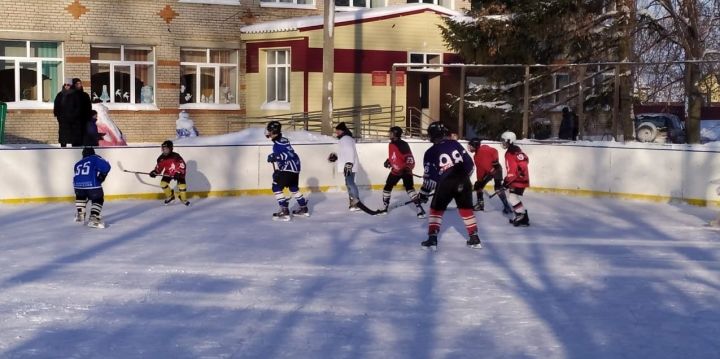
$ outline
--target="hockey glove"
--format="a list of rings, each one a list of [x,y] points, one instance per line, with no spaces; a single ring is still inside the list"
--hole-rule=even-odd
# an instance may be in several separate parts
[[[384,167],[390,169],[388,168],[392,168],[391,167],[389,159],[386,159],[384,163]]]
[[[158,177],[157,176],[157,172],[154,170],[152,170],[148,175],[152,178]]]
[[[101,183],[102,184],[105,180],[107,176],[107,174],[99,173],[97,176],[99,183]]]
[[[272,154],[269,154],[267,158],[267,162],[270,163],[275,162],[276,160],[275,154],[271,153]]]
[[[345,177],[350,176],[352,173],[353,163],[348,162],[346,163],[345,163],[343,171]]]
[[[338,157],[334,152],[329,155],[328,160],[330,162],[336,162],[338,158]]]

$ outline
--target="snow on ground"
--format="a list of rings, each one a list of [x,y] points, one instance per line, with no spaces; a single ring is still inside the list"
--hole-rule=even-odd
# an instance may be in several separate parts
[[[236,145],[240,144],[253,145],[264,145],[271,144],[271,141],[265,137],[265,129],[260,127],[248,128],[241,131],[223,135],[211,136],[202,136],[185,138],[174,140],[176,145]],[[338,141],[332,137],[323,135],[318,133],[300,130],[302,131],[283,131],[283,136],[288,138],[292,144],[327,143],[334,143]]]
[[[680,205],[530,194],[525,198],[533,225],[529,228],[509,227],[493,200],[491,211],[478,214],[483,250],[466,249],[464,230],[455,210],[448,211],[436,254],[420,250],[419,243],[425,236],[426,221],[415,219],[413,209],[406,206],[379,218],[346,211],[347,198],[341,193],[311,193],[312,216],[285,223],[270,221],[269,214],[276,209],[272,196],[196,199],[190,209],[180,205],[164,207],[156,201],[113,201],[105,204],[105,217],[110,227],[100,231],[72,223],[73,203],[12,206],[0,207],[0,358],[559,358],[720,358],[720,232],[703,226],[715,214],[709,209]],[[381,194],[365,192],[365,200],[372,208],[380,204]],[[393,200],[405,200],[405,194],[397,191]]]

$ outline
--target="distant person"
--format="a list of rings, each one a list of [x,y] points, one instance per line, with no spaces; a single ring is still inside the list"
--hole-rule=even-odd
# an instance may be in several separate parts
[[[507,214],[512,213],[512,208],[509,204],[502,184],[503,180],[503,170],[499,160],[499,156],[498,151],[494,148],[483,144],[479,138],[473,138],[468,143],[468,151],[474,154],[473,159],[475,163],[477,181],[475,183],[473,188],[476,193],[477,201],[473,208],[476,211],[484,211],[484,195],[483,190],[490,181],[494,179],[494,189],[503,204],[503,213]]]
[[[84,138],[84,146],[91,146],[96,147],[99,145],[99,141],[103,136],[104,134],[98,132],[97,119],[98,114],[96,110],[91,110],[91,115],[90,119],[87,123]]]
[[[501,135],[503,148],[506,149],[505,157],[506,163],[506,176],[503,182],[503,187],[509,189],[509,201],[515,217],[508,222],[515,226],[530,226],[528,212],[522,201],[522,197],[526,188],[529,187],[529,170],[528,166],[529,162],[528,156],[516,144],[516,135],[512,132],[508,131]]]
[[[184,160],[178,153],[174,152],[174,147],[172,141],[166,140],[161,145],[162,154],[157,159],[156,167],[149,173],[150,177],[154,178],[160,175],[161,179],[160,186],[165,196],[164,204],[167,205],[176,199],[174,191],[169,185],[172,180],[176,181],[179,192],[178,196],[180,200],[185,206],[191,205],[187,198],[186,168],[186,164]]]
[[[105,228],[105,224],[102,221],[101,213],[104,202],[104,194],[102,185],[111,169],[111,165],[104,159],[95,153],[93,148],[87,147],[82,150],[82,159],[75,164],[74,169],[74,177],[73,182],[76,198],[76,208],[75,221],[79,223],[84,223],[86,214],[87,202],[92,202],[89,220],[87,225],[94,228]]]
[[[403,129],[397,126],[394,126],[389,129],[389,137],[390,141],[388,151],[388,157],[384,163],[384,167],[390,169],[383,191],[383,213],[387,213],[389,208],[392,190],[401,179],[406,192],[411,199],[416,201],[417,217],[421,219],[426,217],[426,213],[421,204],[417,199],[417,194],[414,187],[413,170],[416,163],[412,152],[408,143],[402,140]]]
[[[565,140],[573,140],[573,133],[575,133],[573,129],[575,120],[574,115],[568,107],[563,107],[562,117],[562,121],[560,121],[560,131],[558,131],[558,138]]]
[[[288,188],[292,198],[296,198],[299,208],[293,210],[291,215],[309,217],[310,215],[307,205],[307,201],[299,190],[299,175],[301,168],[301,163],[300,158],[296,153],[287,138],[283,136],[281,131],[282,127],[279,121],[271,121],[267,124],[265,136],[273,142],[272,152],[267,156],[267,161],[273,164],[272,187],[275,197],[281,209],[277,213],[273,213],[273,220],[288,221],[292,218],[289,210],[290,198],[285,197],[284,189]]]
[[[89,95],[84,92],[82,81],[78,78],[72,78],[72,88],[62,97],[61,104],[63,119],[68,122],[71,142],[73,147],[78,147],[83,145],[87,124],[91,117],[92,105]]]
[[[337,162],[338,170],[342,170],[344,176],[349,198],[349,211],[359,211],[358,203],[359,201],[359,191],[355,181],[355,176],[359,162],[355,142],[352,133],[348,128],[345,122],[340,122],[335,129],[336,136],[339,140],[337,153],[334,152],[329,155],[328,160],[331,162]]]
[[[63,89],[55,96],[54,103],[53,113],[57,120],[58,124],[58,141],[61,147],[66,147],[68,143],[72,143],[72,130],[71,125],[65,117],[62,105],[63,97],[66,94],[72,89],[72,79],[66,78],[63,84]]]

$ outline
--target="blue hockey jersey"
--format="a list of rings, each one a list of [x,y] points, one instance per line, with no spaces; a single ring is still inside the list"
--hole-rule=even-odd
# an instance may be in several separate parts
[[[105,178],[111,169],[111,165],[103,158],[97,155],[91,155],[86,157],[85,157],[76,163],[74,167],[74,176],[73,183],[75,189],[86,189],[101,188],[101,184],[102,182],[100,177]]]
[[[444,179],[452,175],[457,176],[470,176],[473,170],[474,166],[473,160],[462,145],[458,142],[454,140],[443,140],[429,148],[425,153],[423,162],[424,164],[425,178],[435,182],[439,183]]]
[[[277,165],[277,170],[282,171],[298,173],[300,172],[301,166],[300,158],[295,152],[288,139],[283,136],[273,140],[273,153],[270,155],[274,157],[274,161]]]

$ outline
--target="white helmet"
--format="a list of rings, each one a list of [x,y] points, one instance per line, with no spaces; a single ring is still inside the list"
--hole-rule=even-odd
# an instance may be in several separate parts
[[[507,132],[502,133],[501,138],[502,139],[504,143],[510,144],[514,144],[514,141],[515,143],[517,139],[516,134],[510,131],[505,131]]]

